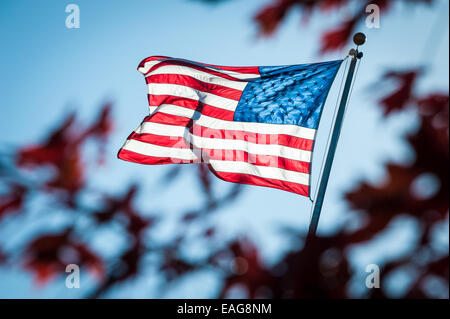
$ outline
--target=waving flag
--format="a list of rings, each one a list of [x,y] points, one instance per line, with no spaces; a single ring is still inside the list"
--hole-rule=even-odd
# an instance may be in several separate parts
[[[144,74],[147,84],[150,113],[136,130],[132,132],[118,154],[119,159],[144,164],[191,163],[206,162],[214,174],[225,181],[277,188],[306,196],[309,195],[311,157],[316,133],[325,100],[342,60],[311,64],[265,67],[231,67],[211,65],[167,57],[154,56],[145,59],[138,65],[138,71]]]

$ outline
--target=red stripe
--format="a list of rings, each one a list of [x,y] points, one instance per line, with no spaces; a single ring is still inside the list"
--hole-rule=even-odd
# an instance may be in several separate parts
[[[173,84],[186,86],[192,88],[196,90],[205,92],[217,95],[222,97],[239,101],[242,94],[241,90],[234,89],[219,85],[204,82],[187,75],[175,74],[157,74],[146,77],[146,83],[156,83]]]
[[[203,66],[178,60],[171,60],[167,61],[162,61],[159,63],[151,67],[148,72],[145,73],[145,75],[161,67],[169,65],[175,65],[188,67],[194,69],[214,75],[227,79],[235,81],[244,81],[244,80],[222,73],[219,71],[212,70]],[[259,74],[258,72],[254,74]]]
[[[207,149],[202,147],[202,158],[206,163],[209,159],[216,160],[237,161],[244,162],[260,166],[275,167],[302,173],[309,174],[310,170],[310,163],[271,155],[263,155],[248,153],[247,151],[239,150]],[[163,136],[145,133],[144,134],[132,133],[128,139],[132,139],[151,144],[166,147],[174,147],[184,149],[189,149],[190,147],[189,141],[186,141],[184,137],[167,136]]]
[[[184,164],[193,163],[194,161],[178,159],[167,157],[155,157],[144,155],[127,150],[121,148],[118,153],[118,158],[123,160],[132,162],[140,164],[152,165],[169,164]]]
[[[234,111],[227,110],[209,105],[196,100],[189,99],[170,95],[158,95],[148,94],[148,102],[150,106],[158,106],[162,104],[171,104],[179,106],[198,111],[204,115],[215,118],[225,120],[232,121],[234,116]]]
[[[186,127],[189,123],[192,120],[188,118],[169,114],[167,114],[160,112],[156,112],[151,115],[145,118],[143,122],[149,122],[177,126]]]
[[[203,65],[208,67],[217,68],[223,70],[236,72],[244,74],[259,74],[259,67],[240,67],[228,66],[224,66],[209,64],[186,60],[173,58],[165,56],[152,56],[142,60],[139,64],[138,68],[143,66],[147,62],[158,60],[164,60],[164,62],[172,62],[172,64],[179,62],[185,63],[189,64],[193,66]]]
[[[168,136],[164,136],[153,134],[145,133],[141,134],[134,132],[127,139],[132,139],[151,144],[160,146],[182,148],[186,149],[191,147],[184,141],[186,140],[182,137]]]
[[[222,69],[223,70],[236,72],[244,74],[259,74],[259,67],[241,67],[227,66],[215,65],[203,63],[200,63],[206,66]]]
[[[291,192],[305,196],[309,196],[309,186],[291,182],[282,181],[274,179],[257,177],[252,175],[236,173],[227,173],[214,171],[212,170],[215,175],[220,178],[226,181],[230,182],[246,184],[269,187],[275,188]]]
[[[239,140],[260,144],[268,145],[275,144],[294,148],[307,151],[312,151],[313,140],[306,139],[284,134],[265,134],[234,130],[216,129],[205,127],[194,123],[190,129],[191,133],[197,136],[212,138]],[[192,119],[180,116],[168,114],[161,112],[156,112],[150,116],[145,118],[143,122],[151,122],[170,125],[182,126],[186,127]]]

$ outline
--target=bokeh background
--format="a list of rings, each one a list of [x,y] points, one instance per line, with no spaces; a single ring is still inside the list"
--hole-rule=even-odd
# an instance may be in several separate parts
[[[215,298],[219,297],[314,298],[448,298],[449,215],[448,210],[448,123],[449,55],[448,0],[395,1],[307,0],[256,0],[86,1],[19,0],[0,2],[0,36],[2,40],[0,90],[0,298]],[[151,55],[163,55],[222,65],[275,65],[309,63],[346,57],[353,35],[357,30],[366,33],[368,39],[351,96],[318,229],[318,239],[304,246],[311,210],[310,199],[274,189],[226,183],[212,176],[203,165],[142,166],[118,160],[115,153],[148,111],[144,78],[135,70],[140,60]],[[325,106],[313,159],[313,186],[315,190],[344,68],[340,70]],[[73,263],[81,266],[81,288],[67,289],[65,265]],[[67,29],[65,7],[72,2],[80,7],[80,29]],[[372,2],[381,8],[380,28],[367,28],[365,6]],[[381,278],[380,289],[366,288],[367,265],[378,264]]]

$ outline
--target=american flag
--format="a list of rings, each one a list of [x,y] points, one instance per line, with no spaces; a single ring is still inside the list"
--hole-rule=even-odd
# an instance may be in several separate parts
[[[135,131],[131,133],[118,154],[119,159],[144,164],[195,163],[206,162],[214,174],[225,181],[277,188],[309,197],[311,161],[316,132],[325,100],[342,60],[319,63],[280,66],[240,67],[220,66],[161,56],[153,56],[142,60],[137,69],[145,76],[148,92],[149,113]]]

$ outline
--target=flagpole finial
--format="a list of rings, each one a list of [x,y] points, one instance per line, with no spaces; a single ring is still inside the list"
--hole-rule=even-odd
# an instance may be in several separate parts
[[[353,49],[353,48],[349,51],[349,55],[353,56],[356,59],[361,59],[363,55],[363,53],[358,50],[358,48],[359,46],[364,44],[366,40],[366,36],[364,33],[358,32],[353,37],[353,41],[356,45],[356,49]]]
[[[364,33],[358,32],[353,37],[353,42],[358,46],[363,45],[366,41],[366,35]]]

